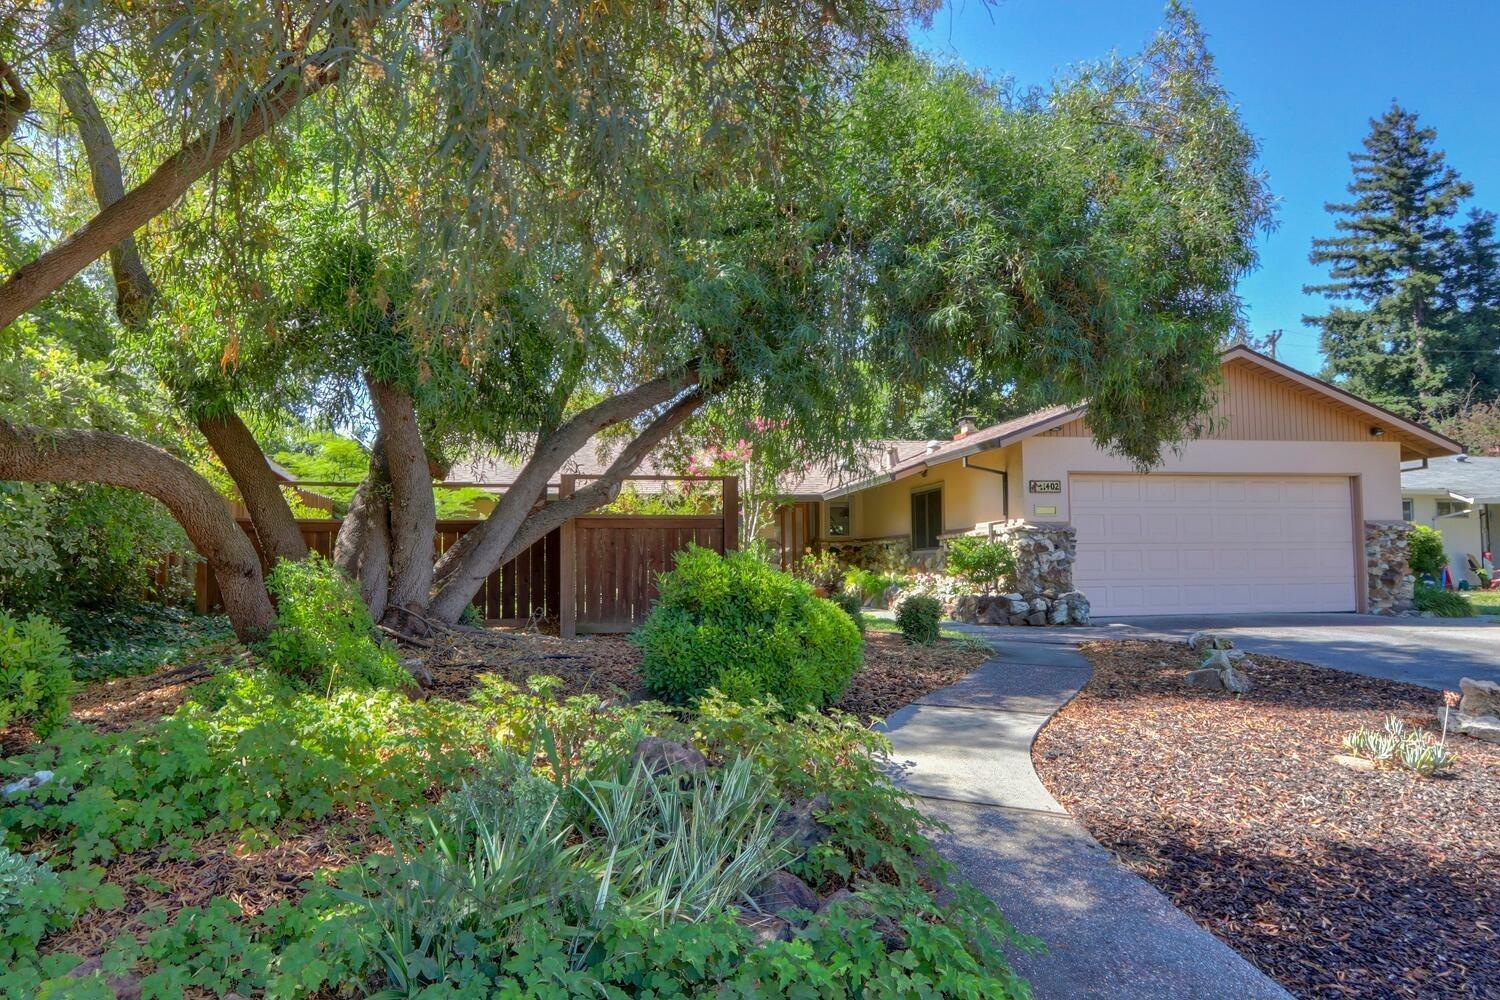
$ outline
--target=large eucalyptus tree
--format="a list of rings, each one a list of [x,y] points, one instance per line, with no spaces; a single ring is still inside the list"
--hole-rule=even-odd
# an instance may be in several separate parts
[[[783,459],[849,460],[881,407],[898,404],[954,364],[1061,402],[1089,398],[1096,439],[1148,465],[1208,404],[1217,347],[1239,308],[1234,292],[1269,204],[1253,153],[1190,18],[1179,13],[1140,57],[1095,66],[1042,96],[1016,98],[970,75],[899,54],[904,10],[872,5],[521,3],[326,4],[307,21],[290,6],[187,17],[179,4],[146,4],[156,24],[122,20],[106,5],[81,5],[70,19],[49,8],[6,28],[28,58],[6,60],[32,87],[30,111],[9,141],[10,156],[60,148],[54,163],[92,175],[47,190],[92,190],[98,209],[71,231],[77,199],[38,197],[39,235],[60,237],[0,286],[0,325],[17,317],[97,258],[109,253],[128,357],[166,383],[236,482],[264,546],[281,559],[302,556],[301,541],[250,428],[287,408],[372,426],[372,465],[339,538],[337,555],[378,615],[405,629],[456,618],[489,573],[566,518],[606,502],[643,457],[699,410],[772,428]],[[145,490],[169,505],[218,574],[236,627],[246,637],[266,628],[270,611],[253,554],[209,485],[165,451],[99,432],[0,423],[0,478],[104,481]],[[433,565],[432,478],[458,448],[511,451],[527,460],[492,515]],[[590,436],[612,429],[628,439],[608,473],[573,497],[540,506],[547,481]],[[115,223],[157,150],[185,136],[194,151],[168,169],[175,193],[147,214]],[[112,149],[125,133],[141,148]]]

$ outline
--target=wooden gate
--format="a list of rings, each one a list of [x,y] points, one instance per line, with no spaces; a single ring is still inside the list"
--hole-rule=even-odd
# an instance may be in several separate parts
[[[739,548],[738,483],[736,477],[631,477],[635,479],[700,479],[718,481],[723,485],[720,513],[703,515],[588,515],[572,519],[561,527],[561,596],[560,635],[568,638],[580,633],[629,632],[644,620],[658,594],[656,576],[674,566],[677,553],[693,543],[722,553]],[[570,496],[581,476],[563,475],[561,497]]]

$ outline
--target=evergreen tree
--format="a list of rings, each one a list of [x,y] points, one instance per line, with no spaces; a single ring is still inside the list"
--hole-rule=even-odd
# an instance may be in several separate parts
[[[1451,403],[1451,375],[1430,349],[1445,269],[1455,237],[1448,221],[1472,190],[1445,161],[1445,154],[1435,147],[1436,130],[1420,125],[1416,114],[1394,104],[1382,117],[1373,120],[1362,151],[1350,154],[1354,177],[1348,188],[1353,200],[1325,206],[1335,217],[1336,236],[1314,239],[1310,262],[1329,266],[1330,282],[1304,288],[1339,302],[1324,316],[1304,318],[1320,327],[1327,374],[1347,388],[1397,412],[1418,417]]]
[[[1447,374],[1449,394],[1468,403],[1500,400],[1500,241],[1496,234],[1497,217],[1492,211],[1474,210],[1454,238],[1445,264],[1445,280],[1439,291],[1439,305],[1442,312],[1438,335],[1432,338],[1431,352]]]

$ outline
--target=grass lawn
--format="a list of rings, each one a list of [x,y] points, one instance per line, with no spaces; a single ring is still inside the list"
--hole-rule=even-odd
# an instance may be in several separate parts
[[[1097,839],[1199,922],[1300,998],[1500,996],[1500,825],[1486,804],[1500,800],[1500,747],[1451,734],[1446,742],[1459,759],[1449,771],[1428,779],[1400,769],[1355,770],[1335,760],[1345,735],[1361,726],[1380,729],[1391,715],[1435,733],[1436,691],[1258,655],[1244,662],[1255,688],[1243,698],[1192,688],[1182,678],[1198,661],[1182,643],[1110,642],[1083,646],[1096,671],[1081,693],[1039,734],[1032,753],[1046,787]]]
[[[455,629],[393,654],[432,682],[420,689],[370,685],[320,659],[327,687],[270,670],[271,653],[239,646],[214,623],[172,622],[158,643],[137,620],[96,644],[109,658],[84,661],[92,679],[74,691],[70,721],[38,743],[24,727],[0,731],[12,752],[0,760],[0,782],[29,781],[0,807],[0,996],[315,996],[405,996],[789,996],[900,995],[1021,997],[1026,987],[1008,968],[1006,953],[1029,945],[982,895],[960,882],[924,837],[922,818],[879,767],[884,740],[865,723],[972,670],[988,652],[951,639],[916,650],[877,628],[865,638],[862,665],[835,708],[794,719],[716,698],[678,709],[644,699],[636,647],[623,638],[562,639],[532,634]],[[352,654],[345,637],[321,648],[334,658]]]
[[[1500,590],[1476,591],[1466,593],[1478,614],[1500,615]]]

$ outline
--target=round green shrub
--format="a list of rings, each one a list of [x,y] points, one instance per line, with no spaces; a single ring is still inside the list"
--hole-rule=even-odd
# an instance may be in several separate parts
[[[19,621],[0,610],[0,729],[27,722],[37,738],[45,738],[67,718],[72,681],[71,667],[73,656],[64,630],[45,616],[36,614]]]
[[[643,651],[642,671],[647,689],[672,703],[689,703],[714,688],[740,703],[772,696],[790,712],[829,705],[841,695],[862,659],[859,631],[840,606],[815,596],[810,585],[777,570],[750,552],[724,554],[692,545],[678,556],[675,568],[660,576],[658,603],[633,638]]]
[[[1443,569],[1447,562],[1447,555],[1440,531],[1425,525],[1415,525],[1408,537],[1408,563],[1413,573],[1418,577],[1430,576],[1436,579],[1440,578]]]
[[[906,641],[918,645],[933,645],[938,639],[942,606],[936,598],[925,594],[914,594],[903,599],[896,608],[896,621]]]

